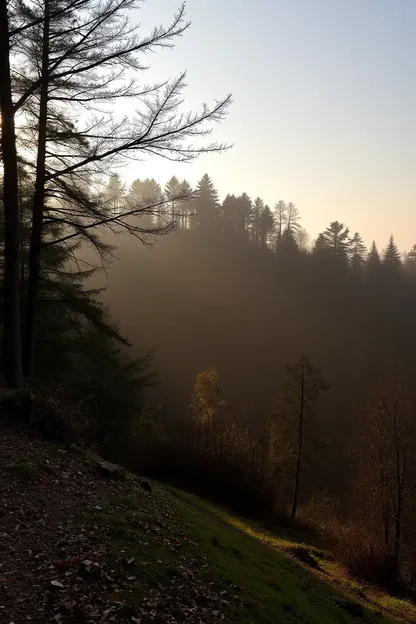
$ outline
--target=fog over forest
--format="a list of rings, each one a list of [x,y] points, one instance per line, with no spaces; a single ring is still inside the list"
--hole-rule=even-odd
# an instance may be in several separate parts
[[[23,569],[27,606],[7,611],[7,621],[219,623],[297,621],[311,622],[387,622],[405,612],[409,623],[416,619],[416,238],[414,214],[414,109],[411,84],[416,7],[413,3],[351,2],[261,2],[241,10],[238,2],[189,0],[190,13],[200,25],[189,45],[181,45],[192,30],[185,1],[172,10],[169,0],[0,0],[0,484],[5,493],[0,504],[0,534],[13,545],[0,562],[0,609],[5,586],[9,610]],[[311,591],[314,600],[301,606],[295,596],[309,594],[309,581],[300,565],[330,576],[338,591],[345,581],[358,603]],[[181,591],[182,610],[176,618],[177,589]],[[261,562],[273,560],[266,574]]]
[[[189,200],[174,204],[176,230],[156,239],[149,249],[127,234],[107,235],[106,242],[115,244],[114,258],[106,272],[94,277],[92,284],[107,287],[103,297],[137,354],[155,348],[153,364],[161,382],[148,392],[151,400],[164,403],[164,417],[167,421],[183,419],[188,411],[192,389],[197,374],[209,366],[218,369],[224,396],[246,406],[252,422],[260,422],[281,391],[286,365],[302,353],[321,369],[331,388],[319,406],[316,437],[319,442],[312,457],[323,480],[334,478],[334,471],[327,472],[329,455],[340,452],[350,431],[356,408],[382,381],[396,377],[404,383],[412,380],[416,337],[412,329],[416,312],[416,255],[414,251],[401,255],[391,238],[378,253],[374,245],[367,249],[358,233],[348,230],[348,224],[331,223],[325,232],[312,242],[301,227],[301,216],[291,202],[277,201],[273,211],[259,199],[229,195],[221,203],[213,181],[205,175]],[[153,181],[135,181],[129,190],[115,174],[108,182],[107,195],[117,211],[140,188],[149,195],[144,201],[150,204],[161,197],[162,189]],[[148,228],[169,221],[172,201],[166,205],[144,223]],[[167,200],[179,183],[174,177],[166,191]],[[328,449],[322,456],[322,444]]]

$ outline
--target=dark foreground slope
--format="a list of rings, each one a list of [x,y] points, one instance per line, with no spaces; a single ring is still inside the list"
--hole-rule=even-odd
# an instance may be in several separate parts
[[[380,599],[376,606],[363,598],[351,600],[353,586],[332,585],[324,580],[333,578],[325,569],[324,553],[313,553],[319,569],[314,571],[291,556],[287,541],[272,536],[259,528],[188,495],[155,485],[151,494],[143,490],[138,480],[130,476],[123,480],[107,480],[98,472],[96,458],[81,451],[61,448],[0,426],[0,622],[22,624],[27,622],[156,623],[281,623],[330,624],[359,622],[388,623],[400,614],[402,621],[415,621],[415,610],[404,604]]]

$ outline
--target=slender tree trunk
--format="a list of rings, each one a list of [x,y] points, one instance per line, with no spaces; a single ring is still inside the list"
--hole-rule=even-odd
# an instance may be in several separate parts
[[[0,100],[1,122],[1,141],[3,165],[4,234],[5,238],[4,247],[3,317],[4,376],[8,386],[19,388],[23,385],[21,358],[19,274],[20,270],[20,227],[18,193],[18,172],[14,117],[11,84],[9,48],[9,38],[7,4],[6,0],[0,0]]]
[[[401,493],[398,493],[397,502],[397,508],[395,520],[395,536],[394,555],[394,559],[395,571],[398,575],[399,568],[401,547],[402,535],[402,498]]]
[[[35,367],[36,323],[36,314],[39,288],[40,266],[42,243],[43,218],[45,194],[46,164],[45,165],[46,147],[47,113],[48,109],[48,77],[49,55],[49,1],[45,1],[45,13],[43,33],[42,58],[42,65],[41,70],[42,80],[40,92],[38,138],[38,146],[35,187],[33,205],[32,227],[29,254],[28,285],[28,297],[25,321],[25,330],[23,360],[23,367],[25,378],[33,378]]]
[[[302,448],[303,442],[303,426],[304,404],[305,403],[304,396],[304,379],[302,375],[301,388],[301,394],[299,406],[299,417],[298,440],[298,447],[297,451],[295,471],[291,513],[291,517],[295,519],[297,509],[300,477],[301,459]]]

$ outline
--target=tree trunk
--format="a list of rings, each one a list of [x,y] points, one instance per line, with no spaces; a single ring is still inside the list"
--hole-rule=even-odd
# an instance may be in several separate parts
[[[20,228],[18,190],[18,172],[14,117],[11,85],[7,4],[6,0],[0,0],[0,100],[1,122],[1,141],[3,165],[4,238],[3,324],[4,373],[6,384],[10,387],[20,388],[23,384],[21,360],[19,276],[20,270]]]
[[[45,1],[45,15],[43,33],[42,60],[42,80],[40,92],[38,136],[38,147],[32,223],[29,257],[28,282],[28,297],[25,321],[25,335],[23,357],[23,367],[25,378],[33,378],[35,367],[36,323],[36,314],[39,290],[40,264],[42,244],[43,216],[44,208],[46,168],[45,160],[46,152],[46,137],[48,102],[48,76],[49,54],[49,2]]]
[[[399,571],[400,557],[402,536],[402,498],[400,493],[398,494],[397,507],[395,521],[395,532],[394,555],[394,561],[395,571],[397,575]]]
[[[303,441],[303,424],[304,406],[305,402],[304,397],[304,379],[302,374],[301,389],[301,394],[299,406],[299,418],[298,441],[298,446],[296,460],[293,494],[292,503],[291,514],[291,518],[295,519],[297,509],[298,501],[299,485],[300,477],[301,457]]]

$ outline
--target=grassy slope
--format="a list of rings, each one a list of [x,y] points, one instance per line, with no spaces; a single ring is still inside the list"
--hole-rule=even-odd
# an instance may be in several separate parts
[[[242,624],[267,624],[304,622],[310,624],[336,624],[358,622],[355,618],[335,603],[334,597],[351,597],[362,604],[365,612],[365,621],[380,624],[396,621],[416,622],[416,610],[406,603],[389,599],[370,590],[365,593],[339,573],[334,563],[329,561],[321,551],[311,550],[321,566],[319,572],[313,572],[288,555],[294,543],[294,538],[287,535],[279,537],[263,529],[260,525],[244,520],[188,494],[158,485],[153,495],[141,498],[125,497],[121,500],[115,500],[95,514],[94,521],[107,527],[110,550],[116,561],[121,551],[132,563],[132,581],[129,591],[129,600],[133,595],[138,604],[156,590],[168,595],[174,578],[183,577],[182,588],[191,587],[193,581],[187,577],[186,560],[197,561],[204,582],[225,596],[224,604],[227,611],[227,621]]]

